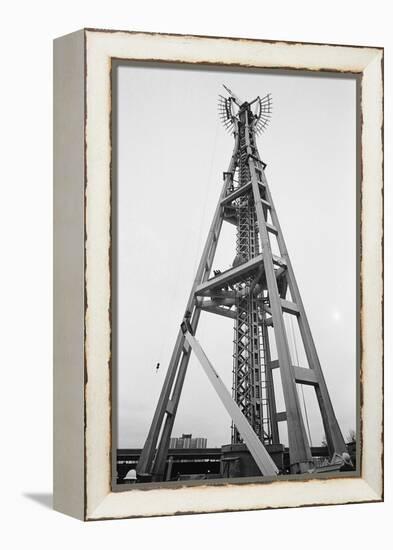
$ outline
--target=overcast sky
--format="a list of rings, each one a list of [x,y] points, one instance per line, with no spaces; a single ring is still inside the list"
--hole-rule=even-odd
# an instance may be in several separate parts
[[[230,71],[165,67],[127,66],[118,67],[118,145],[117,149],[118,187],[117,201],[118,263],[117,267],[118,303],[117,310],[119,447],[139,447],[143,446],[165,376],[166,370],[222,184],[222,172],[227,170],[233,147],[233,137],[224,131],[217,114],[217,99],[224,83],[244,100],[271,92],[273,97],[273,115],[270,127],[257,141],[261,157],[267,164],[266,174],[289,251],[335,411],[345,438],[355,426],[356,336],[356,86],[355,79]],[[191,357],[172,436],[178,436],[185,432],[208,439],[209,447],[230,443],[230,419],[197,361]],[[233,321],[203,311],[196,336],[229,389],[232,381]],[[223,270],[229,267],[235,255],[234,227],[225,222],[213,267]],[[320,444],[323,436],[321,420],[312,387],[304,387],[313,444]],[[299,338],[296,338],[300,365],[306,366]],[[282,396],[278,393],[278,410],[284,410]],[[162,364],[157,374],[155,368],[157,362]]]

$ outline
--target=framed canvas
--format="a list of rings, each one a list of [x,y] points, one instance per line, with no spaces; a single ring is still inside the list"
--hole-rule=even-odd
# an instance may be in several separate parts
[[[54,509],[86,520],[382,501],[383,495],[383,48],[85,29],[54,40]]]

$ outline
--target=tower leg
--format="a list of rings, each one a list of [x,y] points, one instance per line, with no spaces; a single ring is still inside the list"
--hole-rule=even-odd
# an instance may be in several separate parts
[[[183,352],[178,370],[173,392],[168,409],[156,456],[152,470],[153,481],[161,481],[164,476],[165,469],[170,440],[171,435],[177,411],[188,365],[191,353],[191,349],[189,343],[183,339]],[[194,333],[196,331],[200,315],[200,309],[195,309],[194,315],[191,324]]]
[[[335,452],[341,454],[347,450],[340,428],[335,415],[322,370],[301,297],[289,256],[280,226],[277,214],[272,199],[266,179],[263,173],[263,178],[266,188],[266,193],[267,199],[271,206],[271,215],[273,224],[277,230],[277,240],[281,256],[285,259],[287,266],[287,279],[292,298],[299,308],[298,324],[310,369],[314,369],[319,384],[315,388],[317,398],[320,410],[329,451],[331,455]]]
[[[151,472],[151,468],[156,448],[157,441],[164,416],[167,410],[169,399],[172,389],[176,373],[180,355],[184,342],[184,336],[180,330],[179,331],[166,375],[159,399],[149,431],[137,467],[137,474],[146,474]]]
[[[160,478],[165,469],[165,463],[171,434],[190,354],[189,344],[185,342],[183,332],[179,331],[163,386],[146,441],[137,466],[137,474],[148,474],[152,473]],[[235,130],[235,144],[230,164],[228,170],[225,174],[224,183],[207,238],[187,305],[186,312],[192,312],[192,325],[195,331],[199,320],[200,310],[196,307],[195,290],[196,286],[207,279],[210,273],[223,221],[223,209],[220,203],[226,195],[228,188],[232,183],[237,160],[238,141],[238,132]],[[165,415],[167,415],[161,437],[154,465],[154,472],[151,471],[158,439]],[[175,386],[171,397],[171,391],[175,382]]]

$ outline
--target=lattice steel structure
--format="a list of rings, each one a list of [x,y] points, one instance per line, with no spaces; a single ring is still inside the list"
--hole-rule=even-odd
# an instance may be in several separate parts
[[[314,387],[321,414],[330,455],[346,453],[346,447],[330,399],[302,301],[265,174],[266,165],[260,158],[256,144],[256,136],[265,129],[269,121],[272,103],[270,95],[244,103],[227,87],[228,97],[220,97],[219,110],[224,126],[234,135],[235,144],[228,170],[224,174],[224,183],[186,308],[185,316],[191,332],[195,334],[202,310],[234,319],[233,398],[259,440],[263,445],[279,443],[278,422],[287,422],[291,473],[300,473],[313,469],[313,461],[298,395],[297,384],[306,384]],[[154,417],[137,468],[138,476],[152,476],[153,480],[163,480],[170,438],[191,352],[190,342],[194,339],[185,337],[184,329],[179,331]],[[236,255],[231,269],[210,275],[223,221],[236,225]],[[303,366],[296,365],[289,346],[283,314],[291,314],[297,321],[308,364]],[[279,367],[286,411],[277,411],[272,371]],[[273,330],[277,359],[271,359],[269,326]],[[243,442],[237,427],[232,425],[232,444]],[[272,239],[276,239],[279,255],[274,255],[272,251]]]
[[[253,290],[255,285],[251,276],[233,286],[236,293],[233,378],[233,397],[259,438],[266,443],[272,443],[271,419],[266,378],[266,366],[265,357],[268,344],[263,331],[263,295],[258,296]],[[226,207],[226,214],[233,213],[237,227],[235,267],[258,256],[260,252],[257,218],[252,194],[246,192]],[[247,146],[246,125],[241,122],[245,115],[239,113],[239,144],[237,156],[237,167],[234,177],[233,191],[240,189],[251,181],[251,177]],[[228,115],[233,119],[232,99],[220,97],[220,111],[225,123]],[[259,99],[257,105],[264,113],[264,125],[266,125],[271,112],[271,98],[267,95],[263,101]],[[254,123],[254,131],[247,133],[254,155],[256,150],[255,143],[255,134],[258,126]],[[232,443],[241,443],[241,438],[234,424],[232,430]],[[261,119],[250,111],[254,121],[259,122]]]

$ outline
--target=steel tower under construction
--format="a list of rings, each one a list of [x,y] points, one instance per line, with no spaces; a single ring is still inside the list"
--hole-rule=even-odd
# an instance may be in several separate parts
[[[261,160],[255,139],[266,127],[271,116],[272,104],[270,93],[262,99],[258,97],[250,102],[240,100],[229,88],[225,88],[228,95],[219,97],[219,109],[223,124],[234,137],[234,148],[218,202],[169,364],[164,383],[151,425],[137,468],[138,477],[161,481],[164,477],[169,443],[191,352],[195,353],[224,405],[232,418],[232,444],[245,443],[263,475],[274,475],[278,473],[266,450],[267,445],[280,443],[278,424],[283,421],[287,424],[290,471],[296,473],[312,471],[314,464],[298,392],[297,385],[308,385],[314,388],[321,415],[330,456],[342,456],[347,449],[334,412],[298,287],[265,173],[266,164]],[[233,381],[231,397],[195,337],[202,310],[233,319],[234,325]],[[225,271],[216,270],[211,274],[215,254],[223,222],[236,225],[236,251],[232,267]],[[292,316],[292,322],[297,322],[307,364],[299,366],[289,343],[288,326],[283,315]],[[278,410],[272,371],[279,369],[285,410]]]

